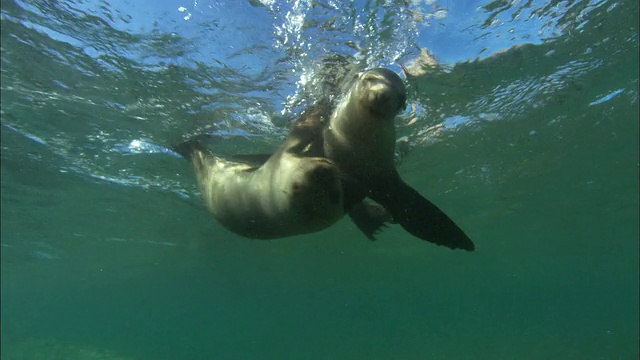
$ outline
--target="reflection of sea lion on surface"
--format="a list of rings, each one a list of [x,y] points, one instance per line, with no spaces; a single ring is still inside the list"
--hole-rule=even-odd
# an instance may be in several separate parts
[[[293,127],[288,137],[279,149],[259,166],[254,166],[246,161],[235,161],[225,160],[209,152],[201,142],[202,138],[196,138],[177,145],[174,150],[192,161],[201,193],[208,209],[219,222],[230,231],[249,238],[271,239],[319,231],[334,223],[344,215],[342,187],[337,169],[327,158],[306,156],[305,151],[310,137],[319,137],[320,126],[310,127],[303,121]],[[310,116],[309,123],[314,119]]]

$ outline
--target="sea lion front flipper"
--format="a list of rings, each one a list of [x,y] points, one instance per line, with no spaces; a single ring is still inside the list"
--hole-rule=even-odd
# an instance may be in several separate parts
[[[387,227],[386,223],[395,223],[390,213],[381,205],[365,201],[353,205],[348,212],[349,216],[354,223],[364,234],[368,239],[373,241],[377,239],[373,236],[383,230],[384,227]]]
[[[398,223],[407,231],[418,238],[453,249],[459,248],[469,251],[473,251],[475,247],[471,239],[447,215],[434,204],[425,198],[403,181],[395,171],[389,180],[383,182],[371,192],[371,198],[388,209],[394,219]]]

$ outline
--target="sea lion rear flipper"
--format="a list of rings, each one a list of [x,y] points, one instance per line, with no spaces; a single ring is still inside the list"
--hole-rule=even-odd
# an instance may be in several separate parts
[[[397,173],[394,173],[391,180],[384,182],[384,186],[379,186],[371,192],[371,198],[384,206],[404,229],[418,238],[453,249],[460,248],[469,251],[473,251],[475,247],[471,239],[440,209],[404,182]]]
[[[349,216],[354,223],[364,234],[368,239],[373,241],[376,240],[374,236],[381,231],[387,226],[386,223],[395,223],[390,213],[381,205],[365,201],[362,201],[352,206],[348,212]]]
[[[182,156],[186,159],[190,159],[192,155],[195,151],[200,151],[206,154],[210,153],[210,150],[202,143],[208,140],[212,137],[206,133],[202,135],[198,135],[178,144],[174,145],[171,149],[175,152]]]

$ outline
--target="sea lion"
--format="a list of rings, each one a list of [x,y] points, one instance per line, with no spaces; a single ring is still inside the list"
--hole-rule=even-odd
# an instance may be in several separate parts
[[[333,224],[344,215],[343,194],[339,173],[333,162],[323,157],[308,156],[306,152],[310,139],[319,137],[317,125],[309,126],[315,119],[309,116],[307,121],[301,121],[293,126],[287,138],[277,151],[257,167],[251,164],[251,159],[233,161],[224,159],[209,152],[203,144],[203,137],[197,137],[177,145],[173,150],[192,161],[201,193],[208,209],[223,226],[234,233],[250,238],[265,239],[273,239],[319,231]]]
[[[470,251],[474,250],[474,244],[469,238],[446,214],[403,181],[395,168],[394,157],[396,139],[394,118],[406,105],[406,89],[400,77],[388,69],[379,68],[369,70],[358,74],[335,109],[323,131],[322,138],[322,154],[336,165],[343,176],[346,209],[359,204],[367,197],[382,205],[403,228],[418,238],[454,249],[459,248]],[[358,224],[357,218],[352,215],[352,219]]]

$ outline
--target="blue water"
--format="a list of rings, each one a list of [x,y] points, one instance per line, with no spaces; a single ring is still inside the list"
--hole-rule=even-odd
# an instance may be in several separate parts
[[[1,17],[2,274],[1,283],[2,359],[638,359],[638,6],[636,1],[277,1],[28,1],[3,0]],[[340,54],[361,68],[386,67],[399,73],[422,53],[425,48],[435,59],[420,75],[405,77],[410,106],[397,120],[398,136],[407,139],[398,169],[403,179],[447,212],[475,242],[476,252],[453,251],[416,239],[395,225],[370,243],[347,218],[319,233],[272,241],[247,240],[228,232],[211,218],[200,201],[192,169],[166,147],[197,133],[213,133],[220,154],[268,152],[279,145],[289,125],[319,93],[314,80],[321,59]]]

